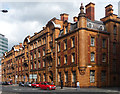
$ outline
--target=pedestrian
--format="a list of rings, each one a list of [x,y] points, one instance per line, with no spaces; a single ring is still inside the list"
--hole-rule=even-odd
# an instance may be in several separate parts
[[[63,81],[61,79],[61,89],[63,89]]]
[[[77,83],[77,90],[76,88],[77,91],[80,90],[80,85],[78,80]]]
[[[53,81],[51,83],[53,86]]]

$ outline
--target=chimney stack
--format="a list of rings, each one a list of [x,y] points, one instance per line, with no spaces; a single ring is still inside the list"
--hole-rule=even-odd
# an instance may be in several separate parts
[[[33,34],[36,35],[38,33],[36,32]]]
[[[73,17],[74,22],[77,22],[78,21],[78,17],[74,16],[76,17]]]
[[[86,17],[92,21],[96,20],[95,19],[94,14],[95,16],[94,12],[94,8],[95,4],[91,2],[85,6],[86,8]]]
[[[113,8],[112,10],[113,6],[110,4],[106,6],[105,9],[105,16],[111,16],[109,15],[113,14]]]
[[[22,43],[19,43],[19,47],[22,48]]]
[[[63,21],[69,20],[68,19],[68,17],[69,15],[65,13],[61,14],[60,14],[62,22]]]

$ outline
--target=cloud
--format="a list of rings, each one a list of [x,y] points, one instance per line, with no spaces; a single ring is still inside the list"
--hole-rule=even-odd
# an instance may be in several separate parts
[[[75,1],[65,2],[5,2],[1,4],[0,5],[7,7],[7,8],[9,12],[6,14],[1,13],[0,16],[0,33],[4,34],[8,39],[9,43],[9,50],[10,50],[12,46],[19,44],[21,42],[23,42],[24,38],[28,35],[32,36],[34,32],[39,32],[42,28],[42,27],[46,25],[48,21],[54,17],[58,18],[59,20],[61,12],[62,13],[68,13],[69,15],[69,21],[72,22],[74,16],[78,16],[79,12],[80,12],[79,7],[80,9],[81,2],[83,2],[84,6],[90,2],[91,1],[85,0],[86,1],[77,0],[73,0]],[[112,3],[114,7],[115,12],[117,15],[117,2],[103,2],[100,0],[94,1],[96,0],[92,1],[95,2],[96,5],[95,6],[96,19],[98,20],[103,17],[104,17],[104,13],[105,11],[104,7],[110,3]]]

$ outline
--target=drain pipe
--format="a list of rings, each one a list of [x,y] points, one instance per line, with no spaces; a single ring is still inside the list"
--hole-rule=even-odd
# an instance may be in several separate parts
[[[56,55],[55,58],[56,62],[55,62],[56,74],[56,87],[57,85],[57,41],[55,41],[55,51]]]

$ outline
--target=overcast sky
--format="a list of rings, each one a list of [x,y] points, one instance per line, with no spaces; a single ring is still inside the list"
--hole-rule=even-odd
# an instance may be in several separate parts
[[[78,16],[80,10],[79,9],[79,8],[82,2],[84,6],[90,2],[90,0],[68,0],[70,1],[61,0],[56,2],[55,0],[52,1],[52,0],[48,2],[49,1],[43,1],[38,0],[40,1],[30,2],[29,1],[23,2],[24,1],[17,2],[13,1],[7,2],[9,1],[0,2],[0,8],[3,9],[8,9],[9,12],[7,13],[6,14],[1,12],[0,15],[0,33],[4,34],[7,39],[8,37],[8,49],[10,50],[12,46],[16,45],[22,42],[23,43],[24,38],[28,35],[32,36],[35,33],[33,32],[38,32],[43,29],[41,28],[46,25],[48,21],[54,17],[58,18],[59,20],[61,12],[62,13],[68,13],[69,15],[69,21],[72,22],[74,16]],[[95,3],[95,18],[96,20],[100,20],[100,18],[104,17],[105,13],[105,6],[109,4],[113,4],[114,14],[118,14],[118,1],[120,0],[92,0],[93,3]]]

